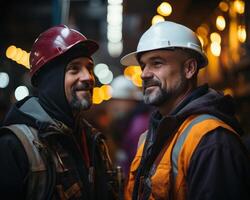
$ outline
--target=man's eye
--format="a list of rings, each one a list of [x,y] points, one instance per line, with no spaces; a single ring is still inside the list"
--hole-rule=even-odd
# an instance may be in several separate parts
[[[78,70],[78,67],[74,65],[68,67],[68,71],[71,70],[75,71]]]
[[[69,67],[67,71],[70,73],[74,74],[78,72],[78,69],[74,67],[70,67],[70,69]]]
[[[157,66],[162,65],[162,62],[158,61],[154,61],[154,63],[153,64]]]

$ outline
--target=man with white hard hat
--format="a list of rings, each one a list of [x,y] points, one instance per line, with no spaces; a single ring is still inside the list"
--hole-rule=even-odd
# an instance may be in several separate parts
[[[205,200],[218,199],[250,199],[250,160],[245,148],[241,143],[240,136],[243,132],[234,114],[233,100],[231,96],[224,95],[210,88],[206,85],[197,86],[197,75],[200,69],[209,63],[198,38],[194,32],[185,26],[173,22],[165,21],[152,26],[141,36],[136,51],[124,56],[121,60],[122,65],[141,65],[142,72],[144,103],[155,106],[156,110],[152,113],[148,129],[140,138],[136,155],[131,165],[128,181],[125,192],[125,199],[175,199],[179,200],[190,199],[194,200],[199,199]]]

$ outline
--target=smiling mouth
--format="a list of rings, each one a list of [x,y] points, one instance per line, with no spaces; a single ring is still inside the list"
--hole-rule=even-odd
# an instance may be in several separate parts
[[[150,92],[153,91],[156,87],[160,87],[157,85],[152,85],[150,86],[146,86],[148,87],[144,88],[144,93],[146,92]]]
[[[86,94],[91,93],[91,90],[76,90],[75,92],[79,94]]]
[[[146,87],[145,86],[145,90],[150,89],[157,87],[160,87],[157,85],[150,85]]]
[[[92,94],[91,90],[87,89],[88,90],[83,89],[85,90],[75,90],[74,92],[76,96],[81,97],[92,95]]]

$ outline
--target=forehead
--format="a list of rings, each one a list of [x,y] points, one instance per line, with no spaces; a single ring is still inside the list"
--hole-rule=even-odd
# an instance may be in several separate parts
[[[75,64],[84,64],[82,65],[87,64],[93,64],[93,60],[91,58],[87,57],[77,57],[79,58],[72,59],[68,64],[68,65]]]
[[[139,59],[140,62],[147,62],[151,60],[158,59],[165,59],[170,60],[172,58],[176,59],[177,58],[181,59],[182,57],[186,57],[185,56],[184,52],[178,49],[172,50],[174,49],[161,49],[159,50],[155,50],[146,52],[141,55]]]

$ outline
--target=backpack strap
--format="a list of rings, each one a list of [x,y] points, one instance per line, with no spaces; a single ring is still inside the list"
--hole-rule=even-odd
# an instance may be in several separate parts
[[[16,125],[11,125],[7,127],[4,127],[10,129],[17,137],[21,142],[24,148],[29,161],[30,169],[32,172],[41,171],[45,171],[46,169],[46,167],[42,158],[40,154],[38,149],[40,144],[37,134],[37,130],[35,130],[35,129],[23,124],[14,124]]]
[[[55,181],[56,171],[53,169],[55,168],[51,163],[46,155],[47,150],[45,146],[41,143],[38,137],[38,131],[35,129],[24,124],[16,124],[8,126],[3,127],[0,129],[9,129],[19,139],[23,146],[29,161],[29,171],[27,175],[27,183],[26,200],[34,200],[32,199],[40,200],[44,200],[51,199],[55,185]]]

